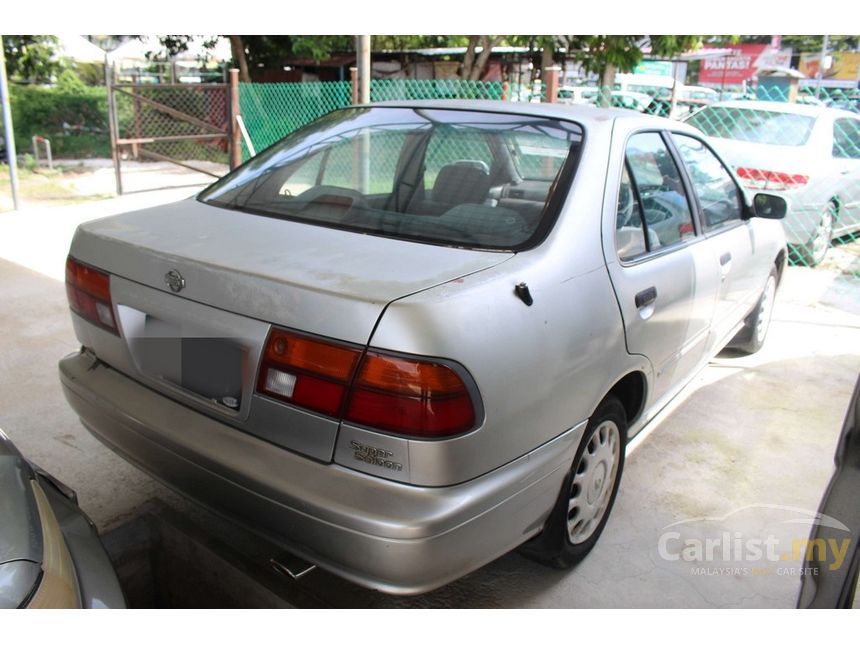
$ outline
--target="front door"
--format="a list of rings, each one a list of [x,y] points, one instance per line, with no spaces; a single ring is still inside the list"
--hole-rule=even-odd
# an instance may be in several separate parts
[[[743,220],[743,195],[726,167],[702,140],[686,134],[673,133],[672,137],[692,184],[700,221],[707,239],[707,245],[719,264],[720,279],[712,329],[712,349],[717,350],[718,346],[730,340],[729,336],[755,304],[764,287],[764,279],[769,273],[768,266],[773,260],[765,254],[755,254],[757,241],[754,228],[749,220]]]

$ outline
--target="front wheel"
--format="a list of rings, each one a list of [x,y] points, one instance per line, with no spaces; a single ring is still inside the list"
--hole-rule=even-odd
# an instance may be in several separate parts
[[[777,281],[777,273],[776,268],[772,268],[761,296],[755,308],[747,317],[744,322],[744,326],[729,346],[746,354],[752,354],[758,352],[764,344],[770,324],[775,297]]]
[[[562,569],[571,567],[583,559],[595,545],[606,524],[617,494],[623,470],[627,431],[627,420],[624,408],[616,397],[608,397],[598,407],[588,424],[570,470],[563,483],[559,496],[542,533],[521,547],[523,554],[547,565]]]

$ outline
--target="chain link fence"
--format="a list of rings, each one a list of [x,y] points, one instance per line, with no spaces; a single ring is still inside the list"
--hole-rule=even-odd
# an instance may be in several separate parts
[[[255,150],[258,152],[305,125],[332,111],[352,105],[352,90],[350,81],[299,83],[240,83],[240,109]],[[243,159],[249,158],[247,148],[243,145]]]
[[[587,104],[598,108],[613,107],[685,121],[703,132],[717,151],[731,164],[742,184],[751,191],[775,192],[790,204],[784,223],[791,264],[811,267],[823,265],[860,279],[860,94],[857,90],[768,87],[763,85],[756,90],[732,93],[686,86],[673,93],[672,88],[636,88],[560,87],[556,102],[563,104]],[[352,104],[352,85],[347,81],[314,83],[240,84],[240,107],[253,144],[258,151],[329,112]],[[457,99],[475,99],[543,102],[547,100],[545,85],[514,91],[504,83],[480,81],[387,79],[371,81],[371,101]]]
[[[114,84],[111,89],[116,129],[116,140],[124,152],[135,158],[143,157],[187,163],[202,161],[223,164],[228,162],[229,96],[228,86],[221,84],[157,85],[134,84]]]
[[[558,103],[620,108],[683,121],[697,128],[708,137],[710,143],[733,168],[742,184],[751,192],[763,191],[777,193],[788,201],[788,212],[783,223],[789,245],[789,263],[809,267],[823,265],[854,277],[860,277],[860,91],[849,89],[770,87],[763,85],[752,91],[720,92],[706,88],[683,86],[673,95],[671,87],[630,88],[564,87],[559,90]]]

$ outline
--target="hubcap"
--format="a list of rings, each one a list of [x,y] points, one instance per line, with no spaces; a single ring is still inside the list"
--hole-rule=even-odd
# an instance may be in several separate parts
[[[823,260],[829,247],[831,240],[833,225],[833,215],[828,207],[822,215],[815,232],[815,236],[812,243],[812,255],[816,264]]]
[[[568,537],[572,544],[579,544],[587,540],[596,530],[605,514],[609,504],[616,480],[620,458],[620,431],[613,421],[608,420],[601,423],[592,433],[578,462],[574,467],[574,473],[569,496],[567,522]]]
[[[769,276],[766,286],[761,298],[755,331],[757,340],[760,345],[763,342],[767,332],[772,314],[775,292],[776,282],[774,276]]]

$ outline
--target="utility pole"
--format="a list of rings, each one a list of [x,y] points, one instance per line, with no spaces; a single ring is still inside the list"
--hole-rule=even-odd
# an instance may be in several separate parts
[[[356,47],[359,89],[359,103],[365,104],[370,102],[371,52],[371,37],[368,35],[358,35],[356,38]]]
[[[14,209],[19,210],[19,187],[13,125],[10,104],[2,35],[0,37],[0,97],[2,104],[4,135],[6,146],[6,155],[9,168],[10,182]]]
[[[371,37],[367,35],[356,35],[356,47],[358,75],[358,104],[370,104],[371,51]],[[354,149],[354,171],[356,175],[356,187],[364,194],[369,193],[369,183],[370,169],[369,165],[370,147],[369,132],[365,130],[358,135]]]
[[[827,51],[829,46],[829,35],[824,35],[823,40],[823,44],[819,63],[819,67],[817,75],[817,84],[816,86],[815,97],[819,98],[822,83],[824,75],[827,55]]]

